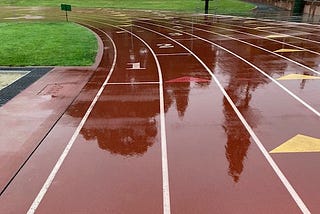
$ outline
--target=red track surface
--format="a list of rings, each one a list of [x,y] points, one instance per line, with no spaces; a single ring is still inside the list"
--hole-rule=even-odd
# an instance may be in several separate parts
[[[320,26],[218,16],[184,16],[180,14],[163,14],[155,12],[140,12],[101,10],[75,10],[70,19],[95,31],[102,41],[100,64],[94,72],[71,69],[65,70],[58,68],[52,71],[1,108],[0,134],[0,187],[2,191],[0,199],[0,213],[149,213],[314,213],[320,212],[319,191],[320,174],[318,168],[320,157],[317,152],[281,153],[269,154],[272,150],[298,134],[319,138],[320,117],[319,80],[300,79],[282,81],[277,78],[291,74],[302,74],[312,76],[320,76]],[[286,51],[282,49],[294,49],[300,51]]]

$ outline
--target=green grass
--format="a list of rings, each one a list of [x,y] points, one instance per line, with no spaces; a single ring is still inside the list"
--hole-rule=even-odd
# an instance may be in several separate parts
[[[0,5],[25,6],[52,6],[56,7],[63,3],[67,3],[77,7],[98,7],[117,8],[140,9],[168,10],[183,11],[194,12],[198,10],[202,10],[204,6],[204,1],[200,0],[64,0],[66,1],[57,0],[0,0]],[[209,2],[210,10],[220,13],[241,13],[248,12],[255,7],[253,4],[248,3],[238,0],[214,0]]]
[[[90,65],[94,62],[97,49],[97,42],[95,36],[88,30],[78,25],[70,23],[55,22],[45,23],[35,23],[26,22],[22,23],[0,23],[0,66],[52,66],[59,65],[70,66],[77,65],[81,66]]]

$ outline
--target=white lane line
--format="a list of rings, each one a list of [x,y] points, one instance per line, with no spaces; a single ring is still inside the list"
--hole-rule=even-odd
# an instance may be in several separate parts
[[[189,34],[191,33],[184,32],[184,33],[195,37],[198,38],[198,39],[211,44],[223,50],[239,59],[255,69],[256,70],[258,71],[273,82],[286,92],[295,99],[311,111],[319,117],[320,117],[320,112],[319,112],[306,102],[288,89],[280,83],[275,79],[274,79],[265,72],[252,63],[242,57],[231,51],[211,41],[195,35]],[[156,24],[154,24],[142,22],[143,23],[151,25],[158,26],[172,30],[174,30],[172,28]],[[181,30],[177,30],[175,31],[179,31]]]
[[[42,200],[53,181],[56,175],[64,161],[74,143],[82,128],[84,124],[88,118],[91,112],[102,93],[108,83],[109,80],[114,70],[116,62],[117,56],[117,50],[113,40],[112,39],[109,35],[99,29],[95,28],[96,27],[90,26],[102,32],[103,33],[109,38],[112,43],[114,50],[114,58],[112,66],[108,75],[92,102],[81,121],[76,130],[69,141],[63,152],[59,158],[40,191],[35,199],[32,204],[27,213],[27,214],[31,214],[35,213],[35,212]]]
[[[161,141],[162,159],[162,163],[163,195],[163,213],[166,214],[170,214],[171,212],[170,201],[169,180],[168,166],[167,149],[166,135],[165,118],[164,97],[163,82],[162,73],[161,69],[160,64],[155,53],[149,45],[141,38],[131,32],[124,29],[122,29],[134,36],[147,46],[154,58],[157,66],[159,78],[159,82],[160,104],[160,119]]]
[[[155,84],[159,84],[159,82],[124,82],[120,83],[119,81],[119,83],[115,82],[111,82],[107,84],[110,85],[142,85]]]
[[[313,43],[320,44],[320,41],[313,40],[302,38],[304,37],[299,37],[287,34],[285,34],[289,37],[287,38],[294,38],[300,40],[307,41]],[[282,33],[275,32],[273,31],[263,30],[259,30],[259,31],[268,33],[278,35],[285,35]],[[239,26],[242,28],[243,28],[247,29],[252,30],[252,28],[243,26]],[[231,24],[230,24],[226,24],[228,25],[235,26]]]
[[[163,190],[163,214],[171,214],[170,198],[169,179],[167,151],[166,131],[165,120],[164,95],[163,85],[163,81],[161,67],[158,59],[155,53],[149,45],[141,38],[135,34],[123,28],[115,26],[115,25],[105,23],[97,21],[93,21],[104,25],[108,25],[125,31],[138,39],[149,49],[153,56],[155,60],[157,66],[159,79],[159,83],[160,105],[160,119],[161,145],[161,149],[162,169],[162,182],[163,182],[162,186]],[[88,19],[84,19],[80,18],[80,19],[84,20]]]
[[[282,44],[302,50],[318,55],[320,55],[320,53],[315,51],[298,46],[289,43],[283,42],[282,41],[269,38],[264,37],[257,35],[249,33],[236,30],[231,29],[229,28],[221,27],[214,25],[214,26],[202,23],[197,22],[197,24],[204,26],[211,27],[213,27],[221,29],[230,31],[235,32],[246,35],[254,37],[271,41]],[[192,22],[188,20],[184,22],[192,23]],[[211,33],[213,32],[211,31],[210,31]],[[225,24],[228,25],[230,24]],[[233,26],[235,25],[230,25]]]
[[[190,53],[169,53],[165,54],[155,54],[158,56],[181,56],[190,55]]]
[[[217,33],[210,31],[199,28],[194,27],[194,28],[204,32],[217,35],[234,40],[259,49],[273,55],[275,55],[286,60],[304,68],[310,71],[319,75],[320,75],[320,72],[313,69],[305,65],[293,60],[282,55],[258,46],[248,42],[225,35],[218,33]],[[320,53],[317,53],[317,55],[320,55]],[[183,25],[181,26],[185,26],[187,25]],[[299,49],[302,50],[304,49]]]
[[[186,50],[200,62],[212,77],[232,107],[243,124],[244,125],[258,147],[267,160],[270,165],[278,176],[286,188],[301,210],[304,214],[309,214],[310,212],[300,197],[280,169],[270,155],[252,129],[234,103],[221,84],[217,78],[212,72],[208,66],[194,53],[189,49],[177,41],[163,34],[153,30],[140,26],[134,25],[136,26],[143,29],[148,30],[164,37],[171,40],[172,41],[179,45]]]

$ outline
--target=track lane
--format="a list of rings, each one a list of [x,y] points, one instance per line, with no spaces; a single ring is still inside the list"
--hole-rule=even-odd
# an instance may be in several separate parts
[[[298,133],[302,133],[309,134],[316,137],[318,136],[317,129],[314,127],[319,127],[319,119],[316,118],[308,113],[305,116],[305,110],[300,108],[294,109],[292,107],[294,102],[283,97],[289,97],[282,93],[277,92],[270,86],[268,90],[264,89],[262,93],[264,94],[275,94],[270,96],[279,100],[272,102],[279,103],[286,103],[290,106],[290,117],[280,117],[277,115],[286,115],[288,110],[285,106],[278,108],[275,105],[272,109],[270,105],[264,106],[258,105],[266,102],[254,102],[254,106],[251,101],[251,108],[264,113],[259,116],[259,122],[257,123],[250,120],[250,116],[246,114],[246,117],[258,132],[259,136],[263,139],[262,142],[269,142],[266,145],[270,150],[276,146],[275,142],[283,142]],[[316,191],[309,184],[308,180],[298,179],[295,173],[290,173],[291,175],[295,174],[295,176],[290,176],[290,180],[294,180],[295,186],[299,188],[299,192],[303,192],[303,194],[308,200],[315,210],[319,209],[316,203],[311,199],[316,196]],[[238,81],[238,84],[242,84],[250,86],[254,88],[254,84],[262,84],[258,79],[262,77],[258,75],[253,79],[257,79],[257,83],[249,81],[248,75],[243,76],[240,71],[238,77],[234,77],[234,81]],[[312,171],[305,169],[302,164],[299,164],[299,171],[303,170],[305,174],[308,174],[313,180],[320,177]],[[240,93],[232,89],[234,82],[227,87],[228,93]],[[281,159],[282,164],[284,161],[286,166],[293,162],[294,158],[291,158],[286,160]],[[205,46],[203,43],[194,41],[193,47]],[[308,118],[308,124],[300,123],[302,117]],[[250,102],[251,99],[255,100],[253,91],[247,97]],[[233,62],[232,67],[240,68],[245,66],[240,64],[236,66]],[[238,94],[229,95],[235,99],[240,99],[242,98],[237,98]],[[310,155],[305,163],[310,165]],[[293,156],[300,160],[299,154]],[[230,66],[230,74],[234,73]],[[219,78],[226,79],[217,74]],[[294,164],[292,164],[290,169],[294,168]],[[319,160],[312,155],[315,160],[313,161]],[[215,74],[220,71],[214,70]],[[304,189],[305,185],[309,188]],[[210,45],[206,48],[209,49]],[[191,47],[191,44],[187,45]],[[198,52],[199,55],[202,52]],[[260,91],[257,89],[252,89],[255,90]],[[307,154],[302,156],[308,156]]]
[[[104,168],[109,172],[119,172],[113,176],[105,174],[105,171],[86,174],[86,176],[81,176],[84,173],[89,173],[87,169],[95,167],[97,159],[89,160],[84,160],[82,166],[88,166],[80,170],[76,173],[86,180],[79,180],[75,185],[82,185],[82,182],[87,183],[89,178],[100,189],[99,193],[107,197],[111,197],[107,206],[105,201],[95,201],[94,212],[102,212],[105,208],[110,212],[129,213],[127,212],[146,213],[148,212],[159,213],[162,206],[165,214],[170,212],[170,203],[169,198],[166,194],[168,186],[165,181],[165,172],[163,181],[163,195],[161,189],[161,165],[165,170],[165,140],[163,115],[156,116],[159,111],[163,111],[163,99],[159,98],[161,94],[161,69],[158,74],[160,81],[156,84],[135,85],[133,81],[131,85],[126,84],[122,85],[120,84],[109,86],[103,93],[87,122],[84,126],[81,133],[84,137],[87,131],[97,138],[100,148],[104,148],[103,141],[106,141],[106,149],[109,150],[108,145],[117,144],[117,136],[107,134],[109,131],[121,129],[121,127],[134,130],[133,136],[127,131],[119,133],[120,140],[119,144],[132,141],[132,150],[138,149],[137,153],[129,153],[126,155],[126,146],[119,148],[121,153],[129,158],[121,161],[110,149],[111,154],[107,156],[108,161],[99,154],[99,150],[93,149],[85,149],[88,153],[92,152],[99,158],[100,162],[105,164]],[[64,212],[70,212],[81,209],[78,205],[78,200],[75,205],[72,196],[69,201],[57,201],[56,194],[74,187],[63,185],[71,182],[62,182],[62,185],[57,185],[50,189],[44,200],[37,211],[46,210],[64,209]],[[73,177],[75,172],[69,168],[70,164],[81,155],[77,153],[78,149],[84,147],[83,139],[78,138],[78,142],[73,147],[73,152],[68,156],[67,163],[62,166],[61,172],[58,173],[56,180],[64,181]],[[148,68],[135,70],[134,72],[143,72],[148,73],[160,69],[155,57],[154,67],[148,63]],[[145,151],[140,154],[139,149],[140,145],[150,142],[149,146],[154,148],[145,155],[142,155]],[[79,196],[88,194],[84,194],[88,189],[77,188],[77,190],[71,191],[67,191]],[[123,46],[122,32],[117,32],[113,31],[113,37],[119,40]],[[99,133],[91,125],[93,121],[104,131]],[[115,72],[123,73],[123,67],[117,65]],[[128,199],[116,200],[117,196],[121,197],[126,194]],[[99,178],[103,179],[108,177],[108,183],[103,183]],[[161,144],[162,156],[162,165],[161,160],[159,143]],[[143,191],[139,191],[143,183],[146,189]],[[104,113],[103,109],[107,107],[112,108]],[[94,198],[100,194],[93,193],[92,198]],[[163,207],[161,198],[162,194],[164,197]],[[143,105],[142,109],[134,103]],[[130,111],[125,111],[128,107],[133,109]],[[160,94],[154,93],[153,87]],[[87,136],[86,139],[89,140],[93,137]],[[107,192],[100,192],[106,188]],[[153,115],[144,115],[149,112]],[[96,189],[92,183],[91,188]],[[56,205],[62,203],[63,207]],[[129,60],[131,55],[127,53]],[[147,78],[145,82],[151,82]],[[145,133],[141,133],[145,127]],[[130,135],[124,139],[126,134]],[[114,34],[119,34],[117,38]],[[127,79],[131,77],[123,76]],[[139,37],[135,39],[139,41]],[[150,128],[144,126],[151,126]]]
[[[269,36],[260,36],[259,33],[255,33],[256,31],[259,27],[254,27],[250,29],[253,31],[251,32],[246,32],[242,30],[242,26],[236,25],[230,25],[230,27],[229,28],[225,27],[220,27],[225,25],[214,20],[212,21],[184,19],[185,20],[189,23],[193,23],[202,26],[212,28],[209,30],[216,29],[220,29],[217,31],[221,30],[221,32],[225,33],[226,29],[228,31],[238,33],[237,38],[241,38],[245,39],[247,38],[242,35],[250,36],[252,41],[254,37],[255,38],[259,38],[257,39],[264,41],[264,40],[273,42],[276,44],[281,44],[279,49],[281,48],[296,49],[301,50],[318,55],[320,55],[320,50],[319,46],[316,46],[312,44],[310,44],[306,42],[300,43],[302,42],[296,42],[290,43],[286,37],[282,38],[282,40],[278,40],[270,38],[267,37]],[[263,26],[265,27],[261,27],[259,28],[268,28],[268,26]],[[259,45],[263,44],[260,40],[259,42]],[[278,50],[274,48],[273,50],[269,50],[271,51]],[[232,34],[230,34],[234,36],[236,35]],[[276,45],[273,46],[277,47]]]
[[[213,203],[211,202],[214,201],[218,201],[219,204],[219,200],[215,199],[217,198],[205,197],[201,198],[201,200],[194,200],[194,203],[197,208],[199,208],[199,210],[192,210],[192,206],[189,210],[187,205],[186,207],[184,201],[187,197],[190,201],[191,200],[193,195],[188,195],[189,191],[193,192],[196,196],[197,192],[199,186],[195,185],[190,185],[191,183],[193,184],[199,182],[199,175],[203,175],[205,176],[201,176],[202,181],[204,181],[200,183],[209,183],[213,181],[216,177],[216,174],[211,174],[217,171],[215,170],[211,170],[214,172],[208,172],[208,170],[203,169],[199,166],[203,165],[203,163],[207,163],[207,161],[215,161],[220,160],[217,162],[220,162],[222,156],[222,159],[226,159],[229,163],[229,175],[228,175],[224,172],[225,175],[227,175],[226,177],[222,176],[223,179],[219,180],[220,179],[216,180],[218,184],[219,182],[223,183],[225,179],[226,180],[230,179],[231,176],[234,181],[232,181],[236,184],[231,183],[231,184],[236,185],[241,188],[241,187],[245,187],[247,191],[249,187],[251,191],[253,191],[250,193],[258,193],[264,192],[264,187],[260,186],[256,186],[258,187],[256,188],[251,189],[254,185],[252,183],[248,184],[244,184],[243,181],[244,181],[248,182],[254,175],[256,179],[257,177],[255,170],[258,164],[262,169],[266,165],[265,163],[261,164],[261,162],[255,165],[251,165],[253,161],[245,161],[245,157],[253,157],[257,160],[260,159],[259,153],[256,147],[250,146],[250,145],[252,141],[247,139],[248,133],[243,129],[245,128],[239,124],[241,124],[237,117],[234,113],[232,108],[228,103],[228,102],[220,96],[222,95],[216,92],[220,90],[217,87],[210,83],[207,87],[206,84],[200,84],[196,82],[182,83],[169,82],[165,84],[164,98],[165,98],[164,108],[167,113],[167,119],[170,121],[167,123],[171,124],[169,128],[167,129],[175,129],[175,131],[170,131],[169,130],[168,135],[170,139],[174,139],[173,142],[179,142],[175,144],[177,145],[170,145],[169,143],[169,149],[171,148],[173,150],[169,150],[169,154],[169,156],[171,151],[171,157],[174,157],[171,162],[177,162],[178,166],[176,165],[174,171],[173,169],[174,174],[173,174],[177,182],[175,183],[175,187],[179,186],[179,188],[176,188],[174,193],[172,194],[177,194],[177,190],[179,192],[177,196],[185,196],[179,198],[174,196],[174,202],[176,203],[177,201],[182,204],[180,205],[177,210],[177,206],[174,206],[174,211],[178,212],[182,210],[186,211],[183,213],[189,213],[187,212],[195,213],[191,211],[198,211],[202,209],[205,212],[208,207],[206,207],[200,206],[203,205],[207,206]],[[107,103],[107,107],[108,105],[108,100],[115,100],[113,101],[118,102],[122,99],[120,94],[127,89],[129,90],[133,85],[135,88],[135,90],[144,91],[152,91],[153,86],[150,85],[156,85],[160,83],[158,81],[154,81],[153,76],[155,75],[141,75],[141,73],[138,73],[134,74],[134,71],[129,77],[124,74],[127,72],[124,72],[115,76],[113,79],[111,83],[108,87],[111,90],[108,92],[106,91],[103,98],[104,103],[102,102],[100,106],[96,108],[101,110],[98,111],[97,109],[96,114],[96,118],[86,125],[89,131],[90,132],[86,132],[88,138],[92,140],[92,136],[97,136],[101,134],[97,134],[98,130],[96,132],[94,127],[97,123],[103,126],[100,127],[104,127],[101,129],[104,130],[113,129],[108,124],[111,120],[106,120],[105,116],[108,115],[108,114],[104,113],[100,113],[106,110],[108,111],[106,112],[111,112],[115,110],[109,109],[105,107]],[[189,62],[191,66],[191,62],[193,62],[192,57],[190,59],[190,55],[187,54],[183,52],[181,52],[165,50],[167,48],[163,48],[159,51],[159,47],[163,47],[163,44],[168,44],[166,39],[161,38],[157,37],[158,38],[154,41],[151,40],[152,36],[148,34],[147,38],[144,39],[149,40],[148,43],[153,46],[153,50],[156,50],[160,53],[156,55],[159,59],[162,66],[166,70],[170,71],[171,70],[177,70],[179,71],[177,72],[168,72],[166,76],[165,75],[165,80],[171,80],[177,77],[179,77],[179,75],[199,75],[200,72],[202,74],[198,77],[207,78],[208,78],[204,73],[204,72],[201,68],[194,65],[193,66],[195,67],[191,67],[190,70],[182,72],[178,70],[184,70],[184,66],[180,65],[178,67],[178,64],[173,62],[175,62],[177,58],[181,61],[189,61]],[[220,62],[217,61],[215,62],[211,60],[213,59],[209,59],[205,56],[207,52],[197,49],[198,44],[200,44],[199,41],[188,38],[185,38],[185,40],[180,40],[178,41],[182,42],[191,49],[192,49],[196,52],[199,57],[203,59],[204,63],[210,66],[210,69],[214,70],[215,68]],[[217,102],[210,104],[211,108],[216,109],[221,109],[221,106],[223,106],[223,115],[222,112],[218,113],[215,111],[211,112],[210,110],[207,114],[204,112],[200,113],[200,118],[203,123],[194,123],[194,121],[199,120],[199,118],[195,118],[190,115],[195,115],[199,114],[199,113],[198,109],[202,107],[194,103],[201,103],[205,104],[207,101],[206,99],[210,96],[212,100],[219,98],[217,97],[221,98],[217,100]],[[215,135],[211,135],[212,137],[214,136],[215,137],[220,135],[225,136],[220,139],[220,137],[216,138],[217,140],[218,138],[223,141],[227,141],[226,145],[222,144],[218,145],[215,141],[215,144],[218,148],[216,152],[214,157],[218,156],[221,158],[214,159],[212,159],[212,155],[213,155],[212,151],[208,149],[212,143],[213,142],[208,142],[206,138],[213,132],[210,133],[206,130],[210,130],[213,126],[215,129]],[[232,210],[235,207],[231,207],[230,204],[225,204],[226,201],[220,201],[220,206],[221,205],[218,209],[222,211],[226,211],[226,208],[229,208],[231,212],[239,211],[240,210],[244,210],[248,211],[248,207],[245,205],[237,204],[237,206],[240,209]],[[79,157],[80,156],[83,155],[83,151],[88,151],[85,149],[91,150],[95,150],[93,146],[83,146],[84,143],[78,143],[82,145],[78,146],[78,147],[73,154],[75,157],[77,153]],[[241,193],[245,190],[240,190],[240,195],[239,192],[235,192],[235,189],[229,189],[227,190],[233,193],[232,197],[227,198],[230,199],[227,203],[235,204],[236,200],[240,200],[236,197],[241,197]],[[234,94],[232,89],[227,86],[228,82],[223,82],[224,87],[226,88],[229,94],[233,95],[234,96],[230,98],[237,100],[237,102],[242,100],[242,98],[237,98],[237,96],[242,96],[243,94],[242,93],[238,94]],[[233,150],[232,148],[237,148],[234,146],[238,144],[238,143],[232,136],[236,134],[237,133],[245,137],[243,141],[241,141],[241,148],[238,147],[238,149]],[[56,186],[60,186],[60,190],[56,190],[56,188],[48,197],[54,198],[54,195],[58,196],[59,191],[62,193],[65,189],[61,187],[65,185],[61,184],[57,183],[59,184],[55,184]],[[283,211],[283,207],[282,204],[278,204],[273,206],[272,211],[270,207],[265,207],[264,211],[266,212],[270,211],[270,212],[275,210],[278,209],[282,211]],[[233,164],[236,164],[240,162],[243,163],[244,161],[246,162],[245,167],[245,171],[240,170],[240,173],[241,174],[237,174],[239,171],[237,171],[239,168],[233,166]],[[268,195],[261,195],[261,197],[259,197],[259,201],[257,197],[251,199],[255,199],[256,202],[257,200],[259,205],[263,200],[263,204],[265,201],[269,201],[270,199]],[[126,61],[123,61],[122,66],[122,70],[130,68],[137,68],[138,65],[134,64],[127,64]],[[209,192],[216,192],[218,191],[216,190],[220,188],[213,188],[211,185],[208,190],[208,186],[202,186],[200,189],[204,191],[204,192],[208,191]],[[238,151],[239,148],[245,155],[241,157],[244,159],[239,158],[235,158],[233,153],[231,152],[234,151]],[[70,164],[73,162],[69,160],[69,164],[69,165],[63,167],[65,167],[65,171],[67,171],[66,169],[70,169],[70,173],[72,173],[72,165],[82,165],[74,161],[74,164]],[[264,177],[262,173],[261,173],[260,177],[262,181],[265,181],[265,183],[270,183],[274,184],[273,182],[269,182],[273,179],[269,180],[269,176]],[[278,199],[283,202],[288,200],[286,194],[280,194],[280,196],[277,195]],[[212,120],[209,119],[214,117],[222,120],[224,124],[222,126],[221,122],[216,123],[212,124]],[[100,168],[96,166],[87,171],[88,173],[93,175],[93,174]],[[191,177],[188,173],[188,169],[192,170],[196,170],[197,174],[193,177]],[[137,34],[141,34],[141,36],[143,36],[143,32],[142,31],[135,28],[136,29],[128,29],[129,31],[133,31]],[[83,161],[83,165],[79,168],[80,171],[84,169],[81,168],[87,165],[90,169],[91,164],[86,162],[85,160],[80,160]],[[98,181],[97,183],[97,188],[94,188],[96,191],[101,193],[101,195],[102,195],[106,194],[102,191],[101,186],[98,187]],[[189,153],[186,153],[188,149],[191,149],[191,150],[188,151],[192,151],[192,148],[195,150],[187,155],[188,156],[190,160],[186,161],[184,157],[184,156]],[[277,160],[283,164],[286,164],[291,162],[283,161],[283,159],[278,156],[276,156]],[[48,204],[47,208],[45,204],[43,208],[42,206],[43,212],[44,212],[52,209],[48,209],[53,205]],[[214,167],[218,167],[222,171],[226,169],[226,164],[218,166],[214,166]],[[172,33],[172,31],[168,32],[164,31],[164,32],[161,30],[162,33],[166,33],[173,38],[175,39],[177,38],[174,38],[176,35],[171,35],[168,33]],[[193,134],[194,130],[196,130],[201,133],[202,133],[200,138],[198,135]],[[291,210],[286,210],[291,213],[296,211],[295,207],[291,206],[292,207],[287,209],[293,209]],[[65,176],[70,176],[70,178],[74,177],[74,180],[80,178],[76,176],[72,174],[70,174]],[[141,93],[137,95],[145,98],[142,99],[148,99],[146,100],[150,99],[146,97],[145,94]],[[287,170],[285,174],[290,174],[290,178],[291,177],[295,174]],[[60,177],[60,182],[66,181],[68,180],[69,182],[69,178],[67,179]],[[208,48],[211,48],[208,53],[211,53],[215,51],[213,49],[212,51],[212,46],[208,46]],[[241,127],[239,132],[232,128],[233,126],[238,128]],[[205,127],[209,124],[209,128],[208,129],[206,128],[202,129],[202,125],[205,124],[204,128]],[[152,77],[151,80],[147,78],[145,81],[143,78],[147,76]],[[206,142],[200,145],[199,144],[199,138],[203,140],[200,141]],[[94,200],[90,202],[89,202],[92,206],[96,205],[94,201]],[[186,188],[182,189],[183,185],[189,185],[189,188]],[[104,211],[102,207],[95,209],[104,212]],[[114,13],[119,17],[124,17],[119,13]],[[234,121],[233,125],[229,125],[228,121]],[[183,130],[184,129],[189,130],[189,133],[186,134]],[[110,28],[104,28],[102,29],[110,32]],[[79,197],[80,200],[77,201],[78,204],[82,199],[84,202],[84,198]],[[203,155],[200,157],[194,154],[198,153],[197,152]],[[66,187],[71,189],[78,186],[75,183],[74,187]],[[94,158],[98,161],[101,160],[98,156]],[[102,150],[104,145],[103,144],[99,144],[99,145]],[[156,173],[157,175],[155,179],[157,183],[158,181],[158,174]],[[159,148],[157,148],[155,153],[153,153],[153,154],[157,153],[158,155]],[[309,186],[307,191],[305,191],[305,193],[310,194],[309,190]],[[83,190],[74,189],[76,193],[77,191],[81,192]],[[246,109],[242,107],[241,112],[246,111]],[[235,180],[240,179],[241,184],[240,185],[237,181]],[[159,192],[162,192],[157,190],[158,200],[159,198]],[[219,193],[223,195],[223,192],[225,192],[225,188],[224,191],[220,191]],[[101,173],[101,177],[105,177],[105,174]],[[136,51],[133,55],[137,56],[138,52],[137,52]],[[136,124],[139,128],[141,123],[137,122],[139,123]],[[290,169],[291,164],[289,164],[288,168],[284,168],[286,169]],[[274,185],[270,186],[268,185],[269,188],[274,188]],[[278,189],[276,190],[272,190],[272,192],[275,191],[283,191]],[[108,116],[114,117],[116,115],[109,114],[110,115]],[[295,162],[296,158],[295,158],[294,158],[290,160]],[[250,211],[255,212],[254,208],[253,207]],[[193,68],[197,70],[197,72],[193,72]],[[98,81],[102,78],[96,78],[96,81]],[[176,101],[171,97],[177,97]],[[156,123],[158,123],[160,119],[156,119]],[[199,129],[195,128],[195,124],[196,125],[200,128]],[[108,139],[103,138],[105,139],[102,140],[108,142]],[[267,166],[266,171],[271,170]],[[115,197],[111,198],[109,199],[113,201]],[[288,204],[286,205],[290,205],[291,201],[289,200]],[[318,207],[312,205],[313,209]],[[238,88],[241,88],[245,85],[240,84],[242,85]],[[90,151],[89,151],[85,154],[89,154],[90,157]],[[302,163],[298,168],[303,167]],[[212,211],[213,207],[208,206],[212,209],[208,209]],[[132,97],[131,95],[126,95],[127,98],[131,96]],[[154,156],[153,158],[152,156],[150,160],[154,160]],[[87,174],[83,174],[83,177],[87,176]],[[187,178],[192,178],[189,180],[184,180]],[[225,184],[226,186],[230,186],[230,182],[229,184]],[[304,190],[300,188],[300,191],[304,192]],[[223,77],[218,75],[218,78],[222,78]],[[102,164],[98,166],[105,167]],[[186,148],[181,150],[182,147],[186,147]],[[150,185],[153,186],[149,188],[154,188],[154,185]],[[162,46],[158,46],[158,44],[162,44]],[[185,106],[185,102],[187,102],[187,106]],[[101,120],[97,118],[105,118]],[[186,190],[187,191],[181,191],[181,189]],[[149,205],[151,204],[146,204],[147,208]],[[229,86],[231,86],[231,84],[229,81]],[[176,107],[174,107],[174,102],[176,105]],[[130,141],[129,137],[126,139]],[[153,152],[148,152],[148,156],[149,154]],[[197,159],[193,158],[191,157],[197,157]],[[115,169],[111,171],[116,171],[116,167]],[[83,181],[86,179],[82,178],[81,178]],[[103,181],[101,178],[101,183],[103,183]],[[206,201],[208,198],[213,200],[208,200]],[[250,204],[252,202],[246,201]],[[112,208],[113,205],[108,206]],[[248,147],[249,148],[251,149],[247,151]],[[310,171],[307,172],[308,176]],[[257,194],[252,194],[252,196],[256,195]],[[274,197],[270,202],[275,199]],[[123,21],[127,21],[124,18]],[[100,24],[99,27],[103,27]],[[90,86],[93,86],[92,82]],[[240,103],[236,103],[237,106]],[[249,115],[245,115],[246,118]],[[252,121],[248,122],[252,124]],[[225,150],[225,156],[223,153]],[[299,188],[302,185],[298,185]],[[89,191],[88,194],[92,194]],[[77,195],[81,197],[81,194]],[[206,195],[210,197],[210,194]],[[234,200],[231,198],[235,197]],[[145,52],[144,50],[140,52]],[[221,53],[217,52],[215,52],[219,54]],[[141,62],[139,66],[143,65],[141,64]],[[177,113],[175,118],[175,113]],[[224,186],[222,184],[221,188]],[[154,204],[150,206],[151,208]],[[168,63],[168,62],[172,62],[173,63]],[[204,204],[203,200],[204,201],[206,202]],[[194,41],[194,43],[192,42],[190,41]],[[125,52],[122,54],[126,54]],[[251,98],[249,98],[250,102]],[[179,127],[181,128],[183,129],[179,129]],[[87,140],[89,139],[85,139],[85,141]],[[311,156],[307,156],[307,158],[309,157]],[[310,198],[309,196],[306,198]],[[302,183],[305,182],[304,180]],[[111,185],[110,188],[112,189]],[[156,203],[159,204],[155,206],[157,206],[160,204]],[[157,42],[160,41],[160,43]],[[125,79],[124,80],[124,81],[121,80]],[[137,82],[134,81],[138,80],[137,81]],[[248,95],[251,96],[251,94]],[[138,101],[141,102],[141,101],[142,100]],[[110,121],[109,122],[105,122],[108,121]],[[107,129],[104,128],[108,127],[107,128]],[[223,129],[220,128],[223,127]],[[210,136],[209,139],[211,139]],[[154,145],[153,148],[155,148]],[[95,152],[91,153],[94,154],[94,153]],[[313,176],[312,173],[311,176]],[[252,190],[255,189],[255,191]],[[41,212],[41,211],[42,210],[38,211]],[[127,48],[129,47],[128,45]],[[236,79],[238,78],[237,76]],[[112,91],[114,92],[109,92]],[[181,122],[176,122],[179,121]],[[234,125],[237,124],[239,125]],[[84,131],[83,134],[85,133]],[[123,176],[125,175],[124,173]],[[72,201],[71,204],[73,203]]]
[[[211,41],[211,39],[205,39],[208,37],[202,36],[197,36],[195,31],[191,29],[191,33],[182,30],[178,30],[171,27],[169,27],[162,25],[157,25],[166,28],[167,28],[173,31],[176,31],[183,34],[189,35],[204,42],[204,43],[208,43],[230,54],[235,57],[247,66],[251,67],[259,72],[264,76],[266,77],[278,86],[296,100],[312,112],[319,117],[320,116],[320,112],[312,106],[311,106],[301,98],[285,87],[278,81],[271,76],[270,77],[269,72],[265,72],[255,65],[255,62],[251,62],[251,59],[244,59],[246,58],[240,56],[236,53],[216,43]],[[142,22],[143,23],[147,24],[148,23]],[[213,47],[211,46],[212,47],[207,47],[209,48]]]
[[[101,79],[107,75],[113,60],[113,53],[111,49],[103,53],[102,60],[98,66],[94,74],[89,81],[84,87],[79,95],[69,107],[65,113],[48,134],[41,144],[15,178],[1,196],[0,207],[1,212],[6,213],[26,213],[30,206],[33,200],[37,195],[41,187],[67,143],[77,126],[80,122],[80,118],[84,115],[92,100],[97,92],[96,88],[99,88],[102,84]],[[109,40],[105,39],[105,35],[98,31],[97,33],[102,39],[105,46],[110,46]],[[75,117],[71,117],[69,113],[73,111],[78,115]],[[82,103],[76,109],[75,107],[79,103]]]
[[[212,76],[218,86],[223,93],[226,99],[229,102],[233,109],[237,114],[237,115],[240,119],[250,134],[253,138],[255,142],[265,155],[269,156],[267,158],[271,165],[276,168],[277,173],[281,174],[280,176],[282,180],[292,192],[290,193],[294,192],[294,191],[288,182],[284,177],[281,172],[273,161],[268,158],[270,157],[267,153],[263,147],[261,143],[252,130],[239,111],[226,92],[220,84],[220,83],[213,74],[212,74],[210,69],[192,52],[184,46],[183,46],[186,50],[198,60],[206,69],[209,74],[210,72]],[[199,212],[199,207],[195,208],[187,207],[182,210],[184,211],[181,210],[182,208],[181,204],[180,210],[176,210],[177,213],[182,213],[180,212],[189,213]],[[304,213],[309,213],[308,209],[306,208],[301,200],[296,194],[297,193],[293,193],[295,199],[297,199],[297,202],[301,207]],[[139,26],[136,27],[142,28],[147,30],[158,34],[169,39],[179,45],[181,45],[180,43],[175,40],[170,38],[159,32],[146,28]],[[176,182],[180,182],[182,180],[180,176],[176,175],[179,179],[176,180]],[[199,176],[202,177],[205,175],[199,174],[195,176]],[[184,189],[187,187],[182,187],[179,184],[180,188]],[[182,200],[184,205],[184,207],[186,203],[187,202]],[[172,154],[176,155],[177,151],[176,152],[172,152]],[[174,168],[174,164],[171,164],[172,168]],[[192,163],[188,162],[190,165],[194,165]],[[198,206],[193,203],[192,206]],[[208,197],[211,198],[211,196],[209,193]],[[202,204],[203,207],[207,206],[204,204]],[[244,135],[246,135],[245,130],[243,134]],[[189,141],[185,140],[184,140],[185,143]],[[190,186],[190,184],[188,181],[188,186]],[[220,91],[219,90],[218,87],[216,90]],[[171,179],[175,181],[175,178]],[[187,192],[183,193],[187,195]],[[223,210],[225,210],[225,207],[223,207]],[[176,137],[178,136],[175,133]],[[204,136],[205,140],[206,136]],[[179,201],[178,199],[175,200]],[[259,207],[258,205],[255,206]],[[202,56],[204,56],[203,53]],[[169,117],[168,120],[170,120]],[[185,159],[184,162],[186,161]],[[196,160],[191,160],[194,161]],[[171,161],[174,162],[176,161]],[[238,208],[233,208],[236,209]],[[207,209],[210,210],[212,209]]]

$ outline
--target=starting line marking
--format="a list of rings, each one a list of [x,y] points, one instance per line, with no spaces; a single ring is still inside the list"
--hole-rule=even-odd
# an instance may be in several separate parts
[[[140,85],[155,84],[159,84],[159,82],[129,82],[117,83],[115,82],[111,83],[111,82],[107,84],[109,85]]]

